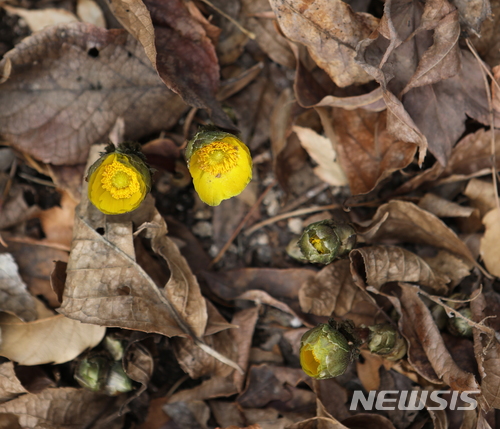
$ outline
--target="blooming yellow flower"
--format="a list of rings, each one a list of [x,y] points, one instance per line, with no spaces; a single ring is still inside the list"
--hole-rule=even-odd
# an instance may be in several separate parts
[[[137,151],[138,145],[124,144],[114,151],[114,147],[110,146],[106,148],[107,153],[103,154],[100,159],[90,167],[87,179],[89,183],[88,188],[88,196],[90,201],[102,212],[106,214],[121,214],[135,210],[143,200],[151,188],[151,174],[149,168],[142,158],[143,154]]]
[[[232,134],[216,130],[204,130],[197,133],[189,143],[186,152],[189,170],[192,176],[195,189],[202,201],[211,206],[217,206],[224,200],[240,194],[252,179],[252,161],[249,150],[245,144]]]

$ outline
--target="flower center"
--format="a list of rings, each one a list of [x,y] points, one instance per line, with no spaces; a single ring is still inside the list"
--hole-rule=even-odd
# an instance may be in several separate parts
[[[329,249],[325,247],[321,239],[315,234],[311,236],[309,241],[319,254],[324,254],[329,253]]]
[[[318,368],[320,363],[315,354],[313,350],[304,350],[303,353],[303,363],[312,374],[317,375],[318,371]]]
[[[196,161],[200,169],[216,177],[220,177],[223,174],[229,171],[236,166],[239,156],[239,145],[216,141],[199,149],[196,153],[197,158]]]
[[[137,177],[137,172],[115,160],[112,163],[104,167],[101,180],[102,186],[105,190],[109,191],[112,197],[116,199],[122,199],[131,197],[135,193],[140,191],[140,186]]]

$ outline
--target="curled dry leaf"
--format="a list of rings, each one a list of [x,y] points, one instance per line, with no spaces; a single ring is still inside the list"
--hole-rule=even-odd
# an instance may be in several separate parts
[[[486,215],[488,212],[496,207],[496,197],[495,187],[492,183],[477,179],[472,179],[468,182],[467,186],[463,192],[471,201],[471,205],[479,210],[482,217]]]
[[[458,204],[436,195],[432,193],[426,193],[420,200],[418,204],[419,207],[439,217],[470,217],[474,211],[474,208],[470,207],[462,206]]]
[[[395,292],[397,298],[388,296],[400,314],[399,329],[408,342],[408,359],[418,373],[430,381],[435,383],[444,382],[454,390],[462,391],[479,390],[479,386],[475,380],[474,375],[463,370],[456,364],[446,347],[442,337],[429,309],[420,298],[418,294],[419,287],[400,283],[399,290]]]
[[[42,30],[46,27],[60,24],[77,22],[78,18],[71,12],[65,9],[50,8],[38,9],[29,9],[12,7],[7,5],[1,6],[10,14],[19,16],[24,20],[32,32],[36,32]]]
[[[360,41],[368,37],[379,21],[371,15],[353,12],[349,5],[341,1],[315,0],[311,2],[304,2],[300,0],[271,0],[270,4],[284,33],[289,39],[306,45],[312,57],[319,67],[325,70],[331,78],[338,86],[343,87],[353,84],[360,84],[368,82],[372,79],[354,59],[356,46]]]
[[[348,260],[339,260],[328,265],[312,277],[303,283],[299,291],[299,300],[302,311],[306,313],[311,313],[317,315],[330,317],[333,313],[338,317],[347,317],[351,319],[359,320],[350,313],[360,313],[371,318],[367,323],[371,323],[377,311],[376,307],[366,301],[366,295],[353,281],[350,269],[350,264]]]
[[[0,403],[2,403],[12,399],[22,394],[28,393],[27,391],[22,385],[16,375],[13,362],[6,362],[0,365]]]
[[[347,180],[343,171],[338,162],[336,153],[329,139],[318,134],[313,129],[295,126],[292,129],[297,135],[303,148],[307,151],[309,156],[319,165],[313,169],[315,173],[320,179],[333,186],[343,186],[347,184]]]
[[[424,286],[428,287],[439,293],[446,293],[448,289],[445,285],[450,282],[449,278],[434,272],[428,264],[418,256],[411,252],[402,248],[393,246],[372,246],[351,250],[350,257],[353,271],[356,271],[356,277],[360,277],[364,273],[367,285],[380,289],[385,283],[398,281],[415,283]]]
[[[0,315],[0,325],[2,337],[2,342],[0,346],[0,355],[8,358],[22,365],[36,365],[50,363],[63,363],[72,360],[86,349],[95,347],[102,339],[105,333],[105,327],[86,324],[68,318],[62,315],[54,315],[46,310],[45,315],[37,320],[30,322],[24,322],[14,316],[5,313]],[[39,307],[39,316],[43,310]]]
[[[90,145],[99,140],[105,140],[118,117],[123,117],[127,125],[125,138],[134,139],[172,126],[187,108],[181,99],[166,88],[147,60],[142,46],[131,36],[120,30],[107,30],[83,23],[73,23],[48,28],[24,40],[5,56],[0,65],[0,70],[8,62],[13,65],[10,76],[0,92],[0,104],[4,107],[0,115],[0,125],[3,137],[11,142],[13,146],[45,162],[58,165],[82,163],[86,161]]]
[[[379,207],[372,221],[373,228],[369,230],[363,235],[368,242],[379,242],[382,240],[392,240],[396,239],[401,242],[405,242],[429,245],[440,249],[444,249],[461,257],[467,262],[472,265],[477,265],[475,259],[468,248],[463,241],[458,238],[456,234],[434,215],[426,211],[421,209],[413,203],[401,201],[392,201]]]
[[[208,109],[214,123],[223,128],[234,129],[234,125],[223,110],[216,98],[219,85],[219,66],[214,44],[209,37],[219,30],[203,18],[194,4],[188,5],[179,0],[158,1],[154,0],[139,1],[121,0],[112,0],[111,8],[117,18],[131,34],[135,36],[143,46],[149,59],[163,81],[170,89],[178,94],[189,104],[195,107]]]
[[[76,429],[84,429],[95,423],[96,419],[103,419],[114,412],[118,411],[120,399],[110,397],[93,393],[85,389],[77,389],[69,387],[62,387],[58,388],[48,388],[37,394],[28,393],[6,403],[0,405],[0,413],[11,413],[19,417],[19,423],[21,427],[29,429],[41,428]]]
[[[2,253],[0,256],[0,311],[4,311],[15,315],[24,321],[34,321],[37,317],[35,301],[33,297],[28,291],[26,285],[20,277],[17,266],[12,255],[8,253]]]
[[[374,189],[377,184],[394,172],[405,167],[412,161],[416,151],[416,145],[396,139],[386,127],[386,112],[371,112],[361,109],[350,111],[333,107],[330,112],[325,109],[317,109],[320,116],[327,135],[337,151],[340,164],[348,179],[351,191],[353,195],[366,193]]]
[[[480,252],[486,267],[490,273],[497,277],[500,277],[500,254],[498,250],[498,246],[500,242],[500,208],[496,208],[489,211],[483,218],[483,222],[485,226],[485,233],[481,240],[480,248]]]
[[[473,315],[473,319],[478,322],[490,317],[486,324],[491,324],[497,330],[496,335],[492,328],[490,335],[473,328],[474,340],[474,350],[481,377],[481,393],[488,406],[494,408],[500,408],[500,343],[498,339],[498,331],[500,327],[500,323],[497,318],[500,311],[500,297],[494,292],[480,293],[471,303],[471,308]]]
[[[86,181],[82,193],[82,203],[76,209],[73,243],[68,263],[67,276],[60,313],[82,322],[162,334],[170,337],[180,335],[201,337],[205,331],[207,319],[207,309],[196,279],[178,248],[170,238],[166,236],[167,228],[163,219],[151,205],[153,200],[147,199],[138,211],[121,216],[105,216],[88,201]],[[142,222],[149,221],[143,225],[154,251],[166,261],[170,270],[170,277],[165,284],[156,284],[150,275],[136,262],[131,215]],[[89,165],[96,158],[101,147],[94,146],[89,159]],[[161,282],[166,270],[160,268],[158,273],[150,273]]]

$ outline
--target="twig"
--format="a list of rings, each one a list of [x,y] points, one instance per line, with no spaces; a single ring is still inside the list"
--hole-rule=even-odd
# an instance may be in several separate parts
[[[214,5],[208,0],[200,0],[203,2],[208,5],[215,10],[221,15],[227,19],[232,23],[243,33],[248,37],[253,40],[257,39],[256,38],[256,35],[252,32],[244,28],[240,23],[220,9]]]
[[[288,212],[298,207],[319,194],[329,188],[330,184],[324,182],[306,191],[303,195],[299,197],[294,201],[282,208],[280,211],[282,213]]]
[[[263,227],[284,219],[301,216],[305,214],[308,214],[326,210],[336,209],[342,207],[338,204],[332,204],[324,206],[315,206],[307,208],[301,209],[286,213],[281,214],[271,218],[265,220],[254,225],[243,233],[246,237],[250,235],[257,230]]]
[[[209,265],[209,269],[221,259],[247,222],[262,202],[264,198],[271,189],[277,184],[277,180],[273,178],[273,180],[267,187],[260,196],[251,208],[247,214],[236,228],[231,236],[219,252]]]

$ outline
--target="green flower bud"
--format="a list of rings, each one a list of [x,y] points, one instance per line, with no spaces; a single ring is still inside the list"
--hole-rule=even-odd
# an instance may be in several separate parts
[[[328,324],[321,324],[316,327],[308,331],[303,335],[301,340],[300,359],[301,366],[305,373],[311,377],[318,379],[326,379],[338,376],[343,374],[352,360],[355,354],[355,347],[350,345],[344,335],[334,329]]]
[[[108,395],[113,396],[131,391],[133,388],[132,381],[127,375],[124,370],[121,362],[115,362],[111,368],[105,386],[105,390]]]
[[[453,335],[459,337],[472,338],[473,334],[472,328],[470,324],[465,320],[456,316],[449,319],[447,326],[449,332]],[[472,319],[472,313],[470,308],[466,307],[458,310],[460,314],[470,320]]]
[[[407,351],[406,341],[392,325],[386,324],[369,326],[368,349],[369,347],[370,352],[377,354],[389,360],[396,361],[404,357]]]
[[[79,361],[75,374],[75,378],[81,386],[91,391],[96,392],[102,391],[107,380],[109,369],[109,360],[103,356],[93,355],[95,356],[90,356]]]
[[[108,335],[104,338],[104,342],[103,344],[104,348],[108,351],[115,361],[117,361],[121,360],[124,354],[124,349],[122,340],[115,338],[114,338],[109,335]]]
[[[331,263],[334,259],[342,256],[348,253],[354,246],[356,242],[356,233],[353,227],[347,224],[337,222],[333,220],[323,220],[325,221],[316,222],[306,227],[298,242],[300,250],[306,259],[311,262],[325,264]]]

